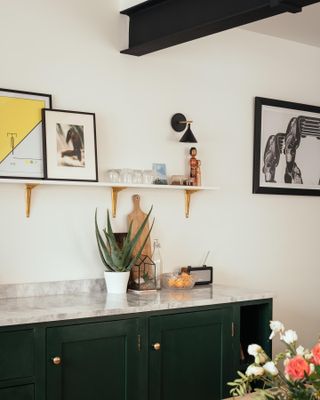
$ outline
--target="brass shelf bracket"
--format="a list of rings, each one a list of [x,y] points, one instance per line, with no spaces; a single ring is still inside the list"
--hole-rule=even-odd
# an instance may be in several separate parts
[[[38,185],[36,184],[26,184],[25,187],[25,201],[26,213],[26,217],[28,218],[30,217],[31,201],[32,190]]]
[[[199,189],[186,189],[185,192],[185,217],[188,218],[189,218],[190,213],[191,195],[199,191]]]
[[[126,187],[112,187],[111,190],[112,209],[112,217],[115,218],[116,216],[117,211],[117,207],[118,193],[121,191],[126,189]]]
[[[112,217],[116,218],[117,213],[118,197],[118,193],[126,189],[139,189],[143,190],[150,189],[171,189],[174,191],[184,191],[185,203],[185,217],[189,219],[191,202],[191,195],[199,191],[208,190],[219,190],[215,187],[188,186],[172,185],[173,186],[155,185],[140,185],[126,184],[122,185],[112,184],[105,182],[99,182],[95,184],[84,184],[82,185],[75,181],[74,186],[88,186],[106,188],[111,190],[111,209]],[[19,180],[14,179],[9,183],[20,183],[24,185],[25,189],[25,214],[28,219],[31,213],[32,192],[35,187],[49,185],[69,185],[65,183],[52,181],[48,182],[44,181],[28,180]],[[5,180],[0,179],[0,183],[8,183],[8,180],[4,179]]]

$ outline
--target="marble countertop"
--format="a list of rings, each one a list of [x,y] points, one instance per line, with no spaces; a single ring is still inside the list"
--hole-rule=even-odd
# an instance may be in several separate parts
[[[215,284],[211,286],[205,286],[186,291],[173,291],[163,290],[155,292],[141,294],[129,293],[125,295],[112,295],[104,292],[90,293],[75,293],[29,297],[0,298],[0,326],[5,326],[56,321],[85,318],[128,314],[145,312],[222,304],[270,298],[274,297],[271,292],[248,289]]]

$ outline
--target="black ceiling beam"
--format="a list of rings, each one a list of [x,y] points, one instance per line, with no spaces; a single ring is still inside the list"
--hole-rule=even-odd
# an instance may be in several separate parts
[[[287,12],[300,12],[304,6],[320,2],[312,0],[148,0],[121,12],[121,13],[130,17],[129,34],[129,48],[121,53],[139,56],[215,33]]]

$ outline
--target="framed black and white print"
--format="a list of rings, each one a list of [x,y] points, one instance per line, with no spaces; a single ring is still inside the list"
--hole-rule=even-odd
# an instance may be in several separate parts
[[[254,161],[253,172],[253,193],[283,194],[298,195],[320,195],[320,107],[290,102],[257,97],[255,101]]]
[[[6,89],[0,89],[0,178],[9,178],[44,179],[43,147],[42,114],[42,108],[51,108],[51,95],[38,93],[21,91]]]
[[[95,114],[91,113],[51,109],[43,109],[43,116],[44,147],[45,171],[45,178],[53,180],[94,181],[98,181],[97,170],[96,128],[95,121]]]

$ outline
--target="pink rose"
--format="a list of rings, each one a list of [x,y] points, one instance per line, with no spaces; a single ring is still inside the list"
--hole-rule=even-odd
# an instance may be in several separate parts
[[[312,357],[312,362],[316,365],[320,365],[320,343],[319,343],[313,347],[312,351],[313,359]]]
[[[310,373],[310,367],[307,361],[301,356],[295,356],[294,358],[285,360],[285,374],[291,379],[295,381],[296,380],[300,380],[304,378],[305,376],[305,372],[308,376]]]

